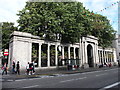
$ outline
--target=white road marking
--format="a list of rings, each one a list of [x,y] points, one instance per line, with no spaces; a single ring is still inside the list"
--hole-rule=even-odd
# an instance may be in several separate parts
[[[113,69],[103,70],[105,71],[109,71],[119,69],[117,68]]]
[[[6,80],[9,81],[14,81],[12,80]]]
[[[113,69],[110,69],[106,70],[94,71],[93,71],[82,73],[80,74],[87,74],[92,73],[105,71],[109,71],[119,69],[117,68]]]
[[[59,82],[62,83],[72,81],[83,79],[87,78],[88,77],[85,77],[81,78],[73,79],[62,81]]]
[[[86,77],[82,77],[84,78],[79,78],[76,80],[88,78]]]
[[[105,90],[109,88],[111,88],[120,84],[120,82],[116,82],[116,83],[109,85],[101,89],[98,90]]]
[[[33,85],[33,86],[21,87],[24,88],[31,88],[39,86],[40,85]]]
[[[90,72],[83,73],[81,74],[86,74],[98,72],[102,72],[100,71],[94,71]]]
[[[57,77],[68,76],[70,75],[61,74],[58,74]]]
[[[35,78],[31,79],[27,79],[30,80],[34,80],[41,79],[43,78]]]
[[[43,79],[41,78],[33,78],[31,79],[26,79],[14,80],[17,81],[21,81],[28,80],[32,80]]]
[[[99,74],[95,76],[100,76],[107,75],[107,73],[103,73],[105,74]]]
[[[16,81],[20,81],[29,80],[27,79],[22,79],[18,80],[14,80]]]
[[[53,77],[55,76],[41,76],[41,78],[46,78]]]

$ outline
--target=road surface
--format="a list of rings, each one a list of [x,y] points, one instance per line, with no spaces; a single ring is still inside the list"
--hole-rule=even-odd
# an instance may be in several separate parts
[[[13,88],[17,89],[32,88],[96,88],[102,90],[104,90],[110,88],[118,88],[120,84],[120,78],[117,76],[120,76],[120,68],[113,68],[115,69],[102,70],[98,71],[86,72],[82,73],[68,74],[60,74],[53,76],[41,76],[37,78],[32,78],[11,80],[3,81],[2,85],[4,89],[5,88]]]

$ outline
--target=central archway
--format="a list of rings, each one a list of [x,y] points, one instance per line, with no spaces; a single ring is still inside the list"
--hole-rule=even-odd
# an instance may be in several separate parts
[[[93,49],[91,45],[89,44],[87,47],[87,51],[88,63],[89,67],[94,67],[93,56]]]

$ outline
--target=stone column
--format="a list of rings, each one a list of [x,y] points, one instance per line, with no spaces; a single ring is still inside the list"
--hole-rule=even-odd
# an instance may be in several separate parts
[[[64,46],[62,46],[62,56],[64,60]]]
[[[98,56],[98,52],[96,42],[95,44],[95,53],[93,54],[96,54],[95,57],[95,65],[97,62],[98,57],[96,56]],[[95,55],[93,55],[93,56],[94,56]]]
[[[113,58],[112,57],[112,55],[113,53],[111,51],[111,63]]]
[[[64,60],[64,46],[62,46],[62,60],[63,58]],[[63,60],[62,62],[63,67],[65,65],[65,61]]]
[[[98,44],[95,44],[96,48],[96,63],[99,63],[99,55],[98,52],[99,54],[98,49]]]
[[[85,53],[84,49],[85,47],[84,46],[84,42],[82,42],[82,64],[86,63],[85,62],[85,58],[84,51]]]
[[[13,45],[12,47],[13,43],[14,42],[10,42],[9,45],[9,51],[8,64],[8,68],[11,68],[12,64],[12,57]],[[2,57],[0,57],[0,67],[2,67]],[[2,55],[3,57],[3,52]],[[2,53],[2,50],[1,51]]]
[[[99,49],[99,63],[101,63],[101,53]]]
[[[73,47],[74,49],[73,53],[74,51],[74,59],[77,59],[76,58],[76,56],[75,49],[77,48]],[[75,61],[75,65],[76,64],[76,60]]]
[[[70,45],[68,48],[68,59],[70,59]]]
[[[74,59],[76,59],[76,54],[75,50],[76,48],[74,46]]]
[[[33,61],[31,60],[32,54],[32,42],[29,42],[29,47],[28,54],[29,62]]]
[[[106,64],[106,50],[104,53],[104,58]]]
[[[107,50],[106,52],[106,63],[107,61]]]
[[[70,45],[68,48],[68,60],[69,58],[70,59]],[[70,64],[70,60],[69,61],[69,65]]]
[[[78,53],[80,61],[79,62],[80,66],[79,64],[80,67],[83,63],[82,62],[82,43],[80,38],[79,47],[79,52],[78,50],[79,55]]]
[[[105,50],[103,50],[103,65],[105,62]]]
[[[104,50],[102,48],[102,65],[104,62]]]
[[[101,50],[99,50],[99,58],[100,62],[98,63],[101,63]]]
[[[85,41],[84,46],[84,51],[85,49],[84,54],[85,58],[84,59],[87,64],[88,62],[88,60],[87,57],[88,59],[87,54],[87,43]]]
[[[118,63],[117,62],[117,59],[116,52],[115,48],[113,52],[114,58],[114,62]]]
[[[109,52],[109,62],[111,62],[111,52]]]
[[[47,66],[50,67],[50,44],[48,44],[48,48],[47,52],[48,50],[47,55],[47,60],[48,58]]]
[[[102,63],[102,51],[100,49],[100,63]]]
[[[58,65],[58,53],[57,49],[58,45],[55,45],[55,63],[57,67]]]
[[[108,62],[110,62],[110,53],[108,51]]]
[[[93,58],[94,68],[97,61],[96,60],[97,54],[98,52],[96,50],[96,44],[94,44],[94,46],[93,51],[94,49],[93,54]]]
[[[106,63],[108,61],[107,52],[106,50]]]
[[[108,51],[108,62],[110,62],[110,53]]]
[[[38,64],[39,62],[38,66],[41,67],[41,45],[43,44],[39,43],[39,60]]]
[[[98,59],[99,61],[98,62],[100,63],[100,57],[99,50],[97,50],[98,52]]]
[[[79,42],[79,46],[78,55],[79,59],[81,59],[81,38]]]
[[[106,62],[108,62],[108,52],[106,50]]]

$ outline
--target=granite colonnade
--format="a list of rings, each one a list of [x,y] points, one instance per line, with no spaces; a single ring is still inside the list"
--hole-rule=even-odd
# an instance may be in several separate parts
[[[95,67],[97,65],[95,64],[100,64],[104,62],[109,63],[109,62],[114,63],[116,63],[116,54],[115,49],[109,48],[111,49],[104,49],[104,50],[100,47],[98,45],[98,40],[97,38],[93,36],[89,36],[83,37],[81,38],[79,43],[71,44],[63,44],[58,41],[48,41],[40,39],[40,37],[32,35],[33,34],[22,32],[14,31],[11,35],[11,39],[9,45],[9,55],[8,66],[11,67],[13,59],[15,62],[20,61],[21,69],[25,69],[27,64],[27,63],[32,61],[32,50],[33,44],[37,44],[38,46],[38,56],[37,65],[36,69],[41,69],[56,68],[59,66],[64,66],[65,64],[65,62],[63,61],[60,63],[63,65],[59,65],[59,61],[62,59],[79,59],[79,62],[74,61],[76,62],[74,63],[78,63],[80,67],[84,65],[85,68],[91,67]],[[45,58],[46,62],[42,62],[45,61],[42,59],[43,51],[46,52],[47,57],[46,60]],[[53,58],[51,62],[51,48],[52,48],[56,51],[53,53],[55,53]],[[46,51],[42,50],[44,48],[44,44],[47,49]],[[46,66],[41,64],[46,63]],[[53,61],[53,64],[50,63]],[[69,63],[71,63],[70,60]],[[66,56],[67,54],[67,58]]]

